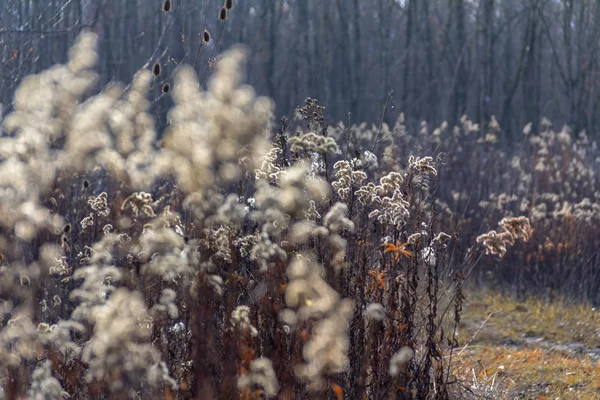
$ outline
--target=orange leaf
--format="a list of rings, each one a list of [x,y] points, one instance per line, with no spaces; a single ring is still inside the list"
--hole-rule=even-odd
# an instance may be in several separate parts
[[[343,400],[343,391],[342,387],[334,383],[330,383],[330,385],[338,400]]]
[[[305,329],[301,331],[299,335],[301,339],[303,342],[307,342],[309,338],[309,333],[307,329]]]
[[[385,247],[384,253],[393,252],[397,251],[396,250],[396,246],[393,245],[395,244],[389,243],[386,243],[382,244],[382,247]]]
[[[406,242],[397,247],[399,248],[398,252],[408,258],[413,258],[414,256],[415,255],[411,252],[405,249],[409,244],[410,243]]]
[[[406,247],[410,244],[407,242],[400,244],[397,241],[396,244],[386,243],[382,244],[383,247],[385,247],[384,254],[389,252],[393,252],[396,259],[399,259],[400,255],[402,255],[408,258],[414,258],[414,254],[406,249]]]
[[[387,275],[388,274],[381,272],[378,268],[377,270],[368,272],[368,275],[372,276],[375,280],[375,286],[380,285],[382,289],[386,290],[385,289],[385,283],[384,279]]]
[[[180,390],[185,391],[189,390],[190,389],[189,385],[187,381],[184,380],[180,383],[179,388]]]
[[[164,394],[164,399],[167,400],[173,400],[174,398],[173,393],[171,389],[168,385],[165,385]]]

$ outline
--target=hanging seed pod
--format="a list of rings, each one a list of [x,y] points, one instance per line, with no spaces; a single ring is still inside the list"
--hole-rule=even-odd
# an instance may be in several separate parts
[[[162,69],[160,63],[156,62],[157,63],[154,63],[152,70],[153,75],[156,76],[160,75]]]
[[[202,35],[202,39],[204,43],[208,43],[210,41],[211,37],[210,33],[206,30],[204,30]]]
[[[225,7],[227,10],[231,10],[233,7],[233,0],[226,0],[225,3]]]
[[[226,7],[222,7],[219,13],[219,20],[223,21],[227,19],[227,11]]]
[[[170,85],[169,83],[165,83],[165,85],[164,83],[161,89],[162,93],[166,93],[165,94],[169,92],[170,90]]]
[[[165,0],[162,7],[163,11],[168,13],[171,10],[172,6],[171,0]]]

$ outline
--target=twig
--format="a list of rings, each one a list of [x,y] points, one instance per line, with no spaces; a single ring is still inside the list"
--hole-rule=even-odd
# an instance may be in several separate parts
[[[458,356],[460,356],[464,351],[471,343],[473,341],[483,328],[491,317],[493,315],[503,311],[504,310],[499,310],[490,313],[482,324],[479,328],[474,334],[469,341],[468,341],[457,355]]]
[[[378,129],[373,145],[370,152],[374,152],[376,147],[379,143],[380,136],[385,115],[387,108],[390,104],[393,91],[394,90],[390,90],[387,95],[386,100],[383,107]]]

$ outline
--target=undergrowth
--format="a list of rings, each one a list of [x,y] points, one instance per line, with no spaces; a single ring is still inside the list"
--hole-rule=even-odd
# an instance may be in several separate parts
[[[3,118],[4,131],[0,145],[0,226],[0,382],[2,398],[195,398],[200,399],[307,398],[448,398],[458,390],[455,362],[466,278],[491,271],[495,263],[500,277],[509,268],[524,267],[512,284],[549,286],[551,272],[590,275],[599,236],[583,242],[596,222],[598,194],[585,136],[576,140],[546,125],[543,132],[528,139],[527,156],[510,160],[493,146],[501,127],[493,123],[484,135],[465,116],[457,127],[442,126],[431,131],[425,122],[417,135],[409,135],[402,114],[394,127],[328,125],[324,106],[308,98],[291,120],[273,121],[271,102],[243,83],[244,48],[236,47],[220,56],[207,87],[201,88],[193,68],[180,65],[169,93],[174,101],[165,132],[156,132],[147,97],[153,73],[141,70],[127,87],[114,83],[93,94],[96,37],[84,32],[71,51],[68,63],[26,78],[16,93],[12,111]],[[593,296],[593,280],[579,286],[584,296]],[[561,186],[555,173],[570,184]]]

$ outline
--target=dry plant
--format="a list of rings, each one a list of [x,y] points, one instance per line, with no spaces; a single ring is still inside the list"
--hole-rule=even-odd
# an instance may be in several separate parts
[[[521,200],[518,209],[494,207],[512,200],[514,194],[492,195],[489,184],[514,185],[502,170],[506,156],[494,149],[497,123],[483,136],[466,117],[451,132],[446,124],[431,132],[425,123],[417,136],[409,136],[401,114],[395,127],[327,126],[323,108],[312,98],[299,108],[291,130],[284,126],[273,139],[272,103],[243,83],[244,48],[236,47],[221,55],[206,89],[202,88],[192,67],[180,66],[174,79],[169,124],[158,141],[147,98],[153,72],[140,70],[128,88],[112,83],[93,96],[96,36],[84,32],[71,51],[68,63],[26,78],[15,94],[14,110],[2,119],[5,133],[0,140],[0,251],[0,398],[163,398],[168,399],[339,398],[449,398],[450,370],[463,298],[463,282],[485,251],[516,259],[523,251],[516,238],[531,239],[530,219],[512,214],[517,210],[530,217],[535,226],[560,222],[563,243],[551,236],[552,252],[591,251],[592,244],[572,242],[586,234],[580,220],[593,222],[598,210],[594,202],[574,199],[572,193],[595,190],[595,183],[570,180],[568,190],[548,171],[575,154],[579,157],[559,170],[570,178],[593,179],[580,141],[573,142],[549,129],[531,143],[534,171],[515,191],[565,189],[554,198],[546,191]],[[466,211],[460,219],[452,214],[477,200],[496,202],[487,208],[488,219],[503,211],[502,231],[480,235],[481,218]],[[468,195],[463,189],[482,171],[491,175]],[[507,254],[507,245],[516,244],[518,252]],[[547,146],[563,149],[555,158]],[[482,169],[486,162],[498,170]],[[511,167],[526,168],[514,160]]]

